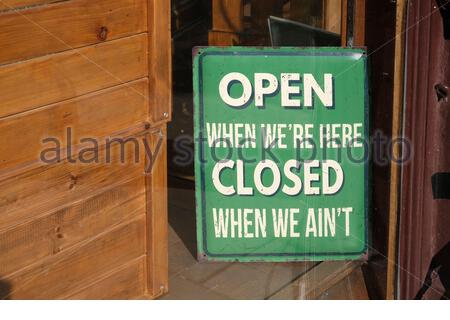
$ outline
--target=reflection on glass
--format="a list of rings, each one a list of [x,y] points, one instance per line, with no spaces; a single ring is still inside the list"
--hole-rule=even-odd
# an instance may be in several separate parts
[[[193,47],[198,46],[314,46],[339,46],[341,29],[341,0],[172,0],[173,73],[173,120],[168,127],[170,159],[183,159],[183,161],[168,161],[170,175],[186,177],[194,177],[192,157],[193,153],[192,129],[192,61],[191,52]],[[278,26],[289,28],[278,32],[284,37],[276,43],[270,33],[269,24],[269,16],[274,20],[288,22]],[[177,153],[176,148],[185,150]]]
[[[256,0],[243,1],[243,32],[240,32],[240,43],[244,45],[271,45],[268,26],[268,21],[269,17],[274,17],[273,21],[285,21],[287,26],[292,26],[304,24],[314,28],[308,30],[316,30],[315,34],[319,37],[321,36],[320,31],[326,31],[323,37],[330,38],[326,35],[335,35],[335,39],[341,32],[341,0]],[[335,45],[335,41],[329,41],[325,43],[319,39],[317,44],[313,41],[296,43],[289,42],[283,45]],[[230,18],[235,21],[236,17],[231,18],[232,12],[226,13],[224,9],[219,14],[224,14]],[[296,29],[283,28],[284,32],[297,33]],[[289,34],[286,38],[294,38],[295,34]],[[215,0],[218,2],[223,2],[223,0]]]

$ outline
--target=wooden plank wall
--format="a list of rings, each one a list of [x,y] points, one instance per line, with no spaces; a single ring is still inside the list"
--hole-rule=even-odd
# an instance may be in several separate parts
[[[153,298],[167,292],[167,212],[166,123],[171,119],[171,65],[170,0],[1,0],[0,6],[0,289],[0,299],[88,299]],[[107,138],[131,139],[124,149],[119,143],[107,145]],[[49,154],[52,160],[44,162],[40,159],[41,152],[48,147],[54,148]],[[145,151],[145,142],[150,148],[155,158],[149,159]],[[94,143],[86,138],[97,139],[98,153],[93,152]],[[58,139],[60,143],[45,141],[49,136]]]

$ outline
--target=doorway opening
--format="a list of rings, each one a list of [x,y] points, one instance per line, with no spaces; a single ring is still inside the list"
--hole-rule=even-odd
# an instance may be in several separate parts
[[[354,0],[270,0],[266,1],[242,0],[172,0],[173,78],[173,120],[168,127],[169,221],[169,280],[170,292],[164,299],[353,299],[382,298],[379,282],[384,282],[384,271],[376,271],[378,279],[370,273],[373,268],[358,262],[347,261],[320,263],[315,262],[255,263],[201,263],[197,262],[194,177],[193,109],[192,78],[192,48],[198,46],[339,46],[343,43],[353,45],[358,37],[364,39],[364,24],[356,27]]]

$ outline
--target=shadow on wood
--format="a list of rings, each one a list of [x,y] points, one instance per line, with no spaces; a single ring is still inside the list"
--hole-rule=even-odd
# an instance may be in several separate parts
[[[1,280],[0,281],[0,299],[5,300],[9,299],[9,296],[11,292],[11,286],[7,281]]]

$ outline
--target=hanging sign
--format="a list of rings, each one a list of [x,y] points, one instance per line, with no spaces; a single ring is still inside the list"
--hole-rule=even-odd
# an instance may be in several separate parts
[[[330,48],[252,48],[236,47],[222,48],[209,47],[194,49],[195,163],[198,250],[200,259],[222,261],[275,261],[360,259],[367,251],[368,181],[368,100],[366,55],[362,49]]]

